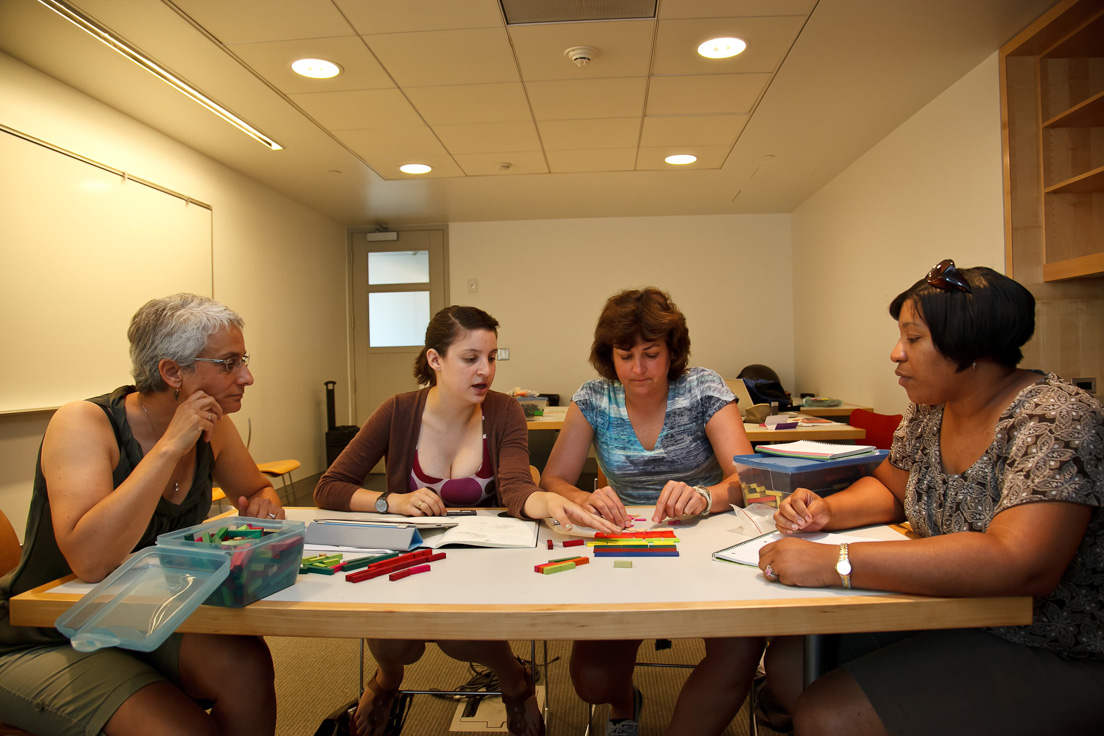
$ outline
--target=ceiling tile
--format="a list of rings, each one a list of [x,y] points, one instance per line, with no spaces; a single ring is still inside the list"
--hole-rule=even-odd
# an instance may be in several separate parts
[[[547,156],[551,173],[595,172],[610,171],[629,171],[635,168],[636,148],[618,149],[563,151],[548,151]]]
[[[589,120],[542,121],[538,125],[545,150],[568,150],[635,147],[639,140],[641,119],[636,117]]]
[[[502,27],[504,23],[497,0],[386,0],[333,0],[336,4],[361,34],[396,33],[416,31]]]
[[[176,0],[174,4],[224,44],[351,35],[356,33],[329,0],[198,0]]]
[[[729,151],[729,146],[668,146],[668,147],[640,148],[637,155],[636,168],[640,170],[661,170],[668,171],[698,169],[720,169]],[[698,160],[691,164],[681,165],[672,165],[665,162],[664,158],[669,155],[689,153],[697,156]]]
[[[451,154],[476,154],[502,152],[539,152],[542,148],[534,125],[530,120],[525,122],[491,123],[434,126],[433,130]]]
[[[660,19],[677,18],[714,18],[719,17],[809,15],[820,0],[677,0],[673,2],[668,0],[660,3],[659,14]]]
[[[356,129],[424,125],[422,119],[398,89],[385,90],[366,90],[297,94],[288,96],[324,127],[334,131]]]
[[[505,154],[456,154],[454,158],[468,176],[504,176],[526,174],[548,173],[548,167],[542,153],[513,153]]]
[[[804,17],[792,17],[699,19],[660,21],[658,28],[652,73],[657,75],[773,72],[778,68],[796,39],[804,21]],[[708,59],[697,54],[697,47],[708,39],[728,36],[743,38],[749,45],[740,55],[726,59]]]
[[[338,133],[338,137],[357,153],[368,160],[384,155],[392,155],[402,158],[404,163],[419,163],[423,158],[444,156],[448,153],[429,128],[423,127],[383,128],[365,130],[349,130]]]
[[[464,172],[454,160],[449,155],[421,156],[415,161],[405,158],[401,153],[393,151],[382,151],[364,157],[370,166],[384,179],[396,180],[438,179],[464,176]],[[400,171],[398,167],[408,163],[423,163],[431,166],[432,170],[426,174],[407,174]]]
[[[733,74],[723,75],[652,77],[648,96],[647,115],[706,114],[749,113],[771,78],[771,74]]]
[[[410,101],[430,125],[461,124],[497,122],[518,122],[532,119],[524,91],[521,83],[412,88],[406,91]]]
[[[640,116],[644,107],[647,78],[624,78],[569,81],[528,82],[526,87],[535,120],[550,120],[633,117]]]
[[[410,87],[512,82],[520,80],[506,31],[502,28],[419,32],[364,36],[373,52],[399,85],[405,88]]]
[[[327,91],[392,88],[396,86],[358,36],[239,44],[231,45],[231,51],[262,76],[286,94]],[[302,58],[321,58],[338,64],[344,71],[332,79],[312,79],[304,77],[292,71],[291,62]]]
[[[711,145],[730,146],[734,142],[748,120],[749,115],[700,115],[690,116],[645,117],[640,143],[641,147],[652,147],[686,145]]]
[[[648,20],[510,26],[508,30],[521,71],[523,80],[589,79],[611,77],[643,77],[649,73],[652,42],[656,21]],[[568,48],[585,45],[597,48],[597,53],[590,63],[580,69],[564,55]]]

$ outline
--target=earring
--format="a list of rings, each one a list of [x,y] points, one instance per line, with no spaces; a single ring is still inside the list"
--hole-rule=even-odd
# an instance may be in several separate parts
[[[180,393],[179,387],[176,387],[173,393],[174,401],[178,401]]]
[[[976,371],[977,365],[976,366],[976,361],[974,361],[971,366],[972,369]]]

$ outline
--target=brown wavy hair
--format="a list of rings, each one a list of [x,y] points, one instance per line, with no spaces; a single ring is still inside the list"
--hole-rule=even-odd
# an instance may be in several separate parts
[[[452,305],[437,312],[427,326],[424,346],[413,363],[413,374],[420,385],[436,385],[436,376],[434,370],[428,365],[427,350],[433,348],[443,357],[451,345],[465,333],[480,329],[492,331],[497,336],[498,321],[486,312],[476,307],[456,305]]]
[[[672,381],[687,372],[690,350],[690,339],[685,317],[666,292],[654,287],[636,290],[625,290],[607,299],[596,326],[589,360],[601,377],[614,381],[618,380],[614,366],[612,353],[614,349],[631,350],[639,339],[646,342],[663,341],[666,345],[671,359],[667,378]]]

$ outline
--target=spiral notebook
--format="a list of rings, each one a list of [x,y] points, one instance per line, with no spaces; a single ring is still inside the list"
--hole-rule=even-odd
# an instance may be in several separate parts
[[[712,553],[712,559],[744,565],[758,567],[759,563],[759,552],[766,545],[788,537],[807,540],[812,542],[833,545],[878,541],[870,538],[831,532],[817,532],[809,533],[799,532],[789,535],[783,535],[776,531],[751,538]]]

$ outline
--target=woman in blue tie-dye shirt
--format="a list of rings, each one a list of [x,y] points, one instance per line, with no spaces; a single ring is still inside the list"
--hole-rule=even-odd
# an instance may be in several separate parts
[[[733,456],[752,452],[734,396],[717,373],[704,368],[688,368],[690,341],[685,318],[664,291],[648,288],[621,292],[608,299],[595,331],[590,360],[602,378],[585,383],[574,396],[541,482],[542,488],[562,495],[624,528],[631,518],[624,505],[655,505],[653,521],[727,511],[732,503],[743,504]],[[755,638],[705,639],[706,655],[682,688],[667,734],[720,734],[736,714],[746,696],[764,642]],[[611,704],[607,735],[632,736],[638,733],[642,695],[631,683],[639,641],[576,641],[572,650],[571,673],[577,694],[587,702]],[[591,493],[575,487],[592,443],[609,485]]]

